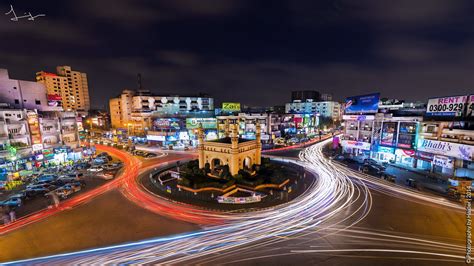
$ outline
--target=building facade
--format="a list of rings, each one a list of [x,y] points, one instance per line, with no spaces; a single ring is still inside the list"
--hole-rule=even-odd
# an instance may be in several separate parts
[[[9,76],[7,69],[0,69],[0,103],[6,103],[11,107],[17,109],[24,109],[44,111],[59,111],[64,110],[59,106],[52,106],[48,105],[47,92],[46,87],[42,84],[36,82],[12,79]]]
[[[144,133],[151,128],[153,118],[157,116],[171,116],[175,115],[199,112],[206,112],[213,113],[214,109],[214,98],[197,96],[158,96],[152,95],[150,91],[144,90],[124,90],[120,96],[109,101],[111,116],[111,123],[113,128],[122,128],[127,127],[131,128],[133,132],[140,133]]]
[[[59,96],[61,104],[66,111],[75,111],[87,113],[90,109],[90,101],[87,74],[77,71],[72,70],[70,66],[59,66],[56,68],[57,74],[41,71],[36,73],[36,82],[43,84],[47,89],[47,93],[52,103],[54,98]]]
[[[331,101],[319,101],[317,102],[310,99],[309,100],[303,101],[297,100],[292,102],[285,105],[285,112],[289,114],[293,113],[300,114],[317,114],[321,116],[330,118],[335,121],[341,121],[341,104],[337,102]]]

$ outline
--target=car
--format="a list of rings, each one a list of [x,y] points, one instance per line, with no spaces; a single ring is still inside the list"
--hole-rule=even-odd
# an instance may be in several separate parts
[[[368,158],[369,160],[368,156],[364,155],[356,155],[358,156],[353,156],[352,159],[357,162],[362,164],[366,164],[364,163],[368,162]]]
[[[54,181],[57,177],[56,175],[50,174],[45,174],[40,176],[35,180],[38,182],[49,182]]]
[[[418,188],[418,186],[417,181],[411,178],[409,178],[405,181],[406,185],[407,185],[413,188]]]
[[[374,165],[368,164],[364,165],[363,165],[361,169],[362,169],[362,172],[373,175],[380,176],[384,171],[384,169],[382,167]]]
[[[103,168],[98,166],[94,166],[89,168],[86,170],[89,172],[99,172],[103,171]]]
[[[54,190],[56,187],[57,186],[46,184],[40,184],[38,185],[31,185],[27,186],[26,190],[38,192],[40,193],[47,192]]]
[[[70,195],[74,193],[75,192],[71,189],[61,188],[55,191],[56,195],[64,199],[65,199]]]
[[[153,158],[158,156],[154,153],[148,153],[143,157],[149,158]]]
[[[69,183],[59,188],[59,190],[62,189],[69,189],[73,191],[73,192],[77,192],[81,190],[82,189],[82,185],[79,183]]]
[[[0,205],[4,206],[13,207],[20,207],[22,203],[22,200],[19,198],[11,198],[1,202],[0,201]]]
[[[20,191],[16,193],[9,196],[9,199],[16,198],[18,198],[22,200],[23,201],[28,200],[30,198],[29,195],[25,192],[27,191]]]
[[[110,180],[114,178],[114,174],[106,172],[102,173],[101,173],[96,176],[100,178],[101,178],[105,180]]]
[[[382,172],[382,176],[381,174],[382,179],[392,182],[394,182],[395,184],[396,178],[395,176],[384,172],[383,174]]]

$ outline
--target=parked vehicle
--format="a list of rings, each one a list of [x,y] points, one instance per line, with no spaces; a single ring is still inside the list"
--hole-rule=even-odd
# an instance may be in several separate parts
[[[56,195],[57,195],[62,198],[65,199],[70,195],[74,193],[75,192],[71,189],[61,188],[55,191]]]
[[[103,171],[103,168],[98,166],[94,166],[89,168],[86,170],[89,172],[99,172]]]
[[[82,189],[82,185],[78,182],[76,183],[70,183],[63,186],[58,189],[69,189],[73,191],[73,192],[77,192],[81,190]]]
[[[30,197],[28,195],[25,191],[20,191],[20,192],[13,194],[9,196],[9,199],[15,198],[19,198],[20,199],[23,201],[28,200]]]
[[[20,198],[10,198],[4,201],[0,202],[0,205],[4,206],[13,207],[20,207],[22,204],[22,202]]]
[[[418,188],[418,184],[417,181],[411,178],[407,179],[405,182],[407,183],[405,184],[413,188]]]
[[[362,172],[373,175],[380,176],[381,176],[385,169],[380,166],[373,165],[369,164],[365,164],[367,165],[362,166]]]

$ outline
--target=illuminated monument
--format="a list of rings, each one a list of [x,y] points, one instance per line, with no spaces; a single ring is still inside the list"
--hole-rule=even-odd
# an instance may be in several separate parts
[[[199,168],[205,168],[207,162],[212,170],[221,165],[228,165],[230,173],[233,176],[237,175],[240,169],[251,170],[253,165],[261,165],[261,151],[262,147],[261,140],[261,128],[259,122],[256,125],[256,140],[250,140],[239,138],[238,124],[231,124],[227,126],[231,128],[230,137],[228,134],[223,138],[210,141],[205,141],[202,127],[200,126],[198,130],[198,134],[199,142],[198,146],[199,156]]]

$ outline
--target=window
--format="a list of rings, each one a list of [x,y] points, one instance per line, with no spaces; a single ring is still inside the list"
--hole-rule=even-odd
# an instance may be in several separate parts
[[[41,105],[41,101],[39,100],[35,100],[35,104],[37,105]]]
[[[15,104],[19,104],[19,99],[16,99],[14,100]]]

